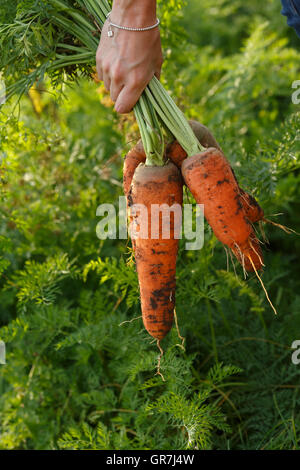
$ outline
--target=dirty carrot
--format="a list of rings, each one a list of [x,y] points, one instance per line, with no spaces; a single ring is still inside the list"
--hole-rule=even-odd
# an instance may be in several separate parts
[[[239,186],[229,163],[221,151],[214,148],[210,148],[205,151],[188,158],[183,163],[181,169],[184,180],[198,204],[204,204],[204,214],[215,235],[224,245],[228,246],[243,264],[245,269],[253,267],[246,262],[250,256],[255,264],[257,270],[263,266],[262,255],[259,244],[250,222],[246,216],[241,199]]]
[[[148,166],[141,163],[135,171],[128,197],[132,220],[131,233],[135,232],[135,258],[139,282],[142,314],[144,325],[149,334],[158,340],[163,339],[172,327],[174,316],[176,277],[176,261],[178,249],[178,238],[175,238],[180,220],[176,220],[176,216],[171,213],[170,222],[170,232],[168,237],[163,238],[161,217],[154,217],[151,209],[155,204],[159,205],[164,204],[170,207],[175,203],[181,212],[182,198],[182,180],[179,170],[173,163],[169,162],[163,166]],[[139,211],[137,204],[143,205],[147,212]],[[145,227],[146,223],[147,233],[141,234],[141,230]],[[156,232],[157,238],[151,235]]]
[[[144,163],[146,160],[146,156],[142,142],[140,139],[135,146],[129,151],[125,157],[123,165],[123,190],[126,197],[127,205],[127,215],[130,223],[132,222],[132,218],[130,214],[129,207],[129,201],[128,197],[134,173],[136,169],[140,163]],[[131,241],[133,250],[135,250],[135,241],[133,238]]]
[[[144,163],[146,160],[146,156],[143,145],[140,139],[135,146],[131,149],[125,157],[123,165],[123,187],[124,193],[127,197],[131,184],[134,173],[136,169],[140,163]]]
[[[188,120],[189,124],[193,131],[196,137],[202,146],[206,148],[210,147],[214,147],[220,149],[219,145],[212,134],[208,128],[199,122],[194,120]],[[187,153],[182,147],[176,139],[167,146],[166,151],[166,156],[175,163],[178,168],[181,168],[182,163],[187,157]]]
[[[257,271],[264,266],[262,254],[258,239],[257,239],[251,223],[246,216],[241,199],[239,186],[234,174],[229,163],[222,152],[214,148],[210,148],[205,151],[188,158],[183,163],[181,169],[186,184],[192,193],[195,199],[198,204],[204,204],[204,213],[217,238],[225,245],[229,247],[243,266],[244,272],[249,271],[254,271],[262,286],[268,301],[276,314],[277,312],[269,297],[262,280]]]
[[[251,225],[245,216],[239,194],[239,189],[229,164],[222,152],[214,148],[210,148],[205,151],[188,158],[182,164],[182,173],[184,180],[198,204],[204,204],[204,214],[209,224],[212,228],[217,238],[224,244],[232,248],[237,242],[240,247],[246,242],[251,234],[252,230]]]
[[[257,222],[263,219],[264,217],[264,212],[254,197],[250,194],[245,191],[241,188],[240,189],[240,194],[242,201],[245,213],[248,219],[253,223]]]

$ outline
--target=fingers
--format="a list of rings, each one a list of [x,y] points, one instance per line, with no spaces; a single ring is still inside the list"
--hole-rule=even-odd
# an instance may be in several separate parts
[[[114,83],[114,79],[112,79],[111,90],[113,89],[114,93],[110,96],[115,103],[115,110],[122,114],[129,113],[137,102],[142,93],[153,76],[153,72],[148,74],[148,76],[141,76],[140,74],[136,74],[135,78],[131,78],[130,82],[126,83],[122,83],[122,87],[119,83]],[[162,60],[155,66],[154,75],[159,79],[161,74]]]
[[[111,99],[115,102],[120,92],[124,85],[122,70],[120,64],[113,66],[111,66],[101,58],[100,54],[97,58],[97,73],[99,80],[104,82],[104,86],[108,92],[109,90]]]
[[[142,93],[151,79],[151,76],[146,79],[141,80],[132,80],[126,84],[120,75],[110,75],[110,71],[105,69],[98,65],[97,70],[98,75],[100,80],[102,80],[107,91],[109,91],[111,99],[115,104],[115,110],[119,113],[123,114],[125,113],[129,113],[137,102]],[[160,79],[160,68],[158,68],[154,74]]]
[[[124,68],[121,61],[116,61],[111,68],[111,75],[110,92],[110,96],[113,102],[117,102],[116,101],[121,91],[124,86],[125,82]]]
[[[107,91],[110,91],[111,85],[111,80],[108,70],[107,72],[103,71],[103,79],[104,85]]]
[[[163,60],[161,49],[159,32],[151,32],[147,35],[132,35],[123,31],[115,33],[113,39],[108,37],[104,30],[108,27],[105,22],[96,55],[96,61],[97,73],[99,80],[104,82],[104,86],[109,93],[112,100],[115,104],[115,110],[121,114],[130,112],[136,103],[145,88],[154,75],[159,79]]]
[[[98,62],[98,67],[104,83],[104,85],[107,91],[110,91],[111,81],[111,70],[109,62],[106,60],[101,60],[101,57]]]
[[[147,85],[151,78],[151,77],[146,80],[145,79],[141,81],[137,80],[132,80],[126,84],[120,74],[114,74],[114,72],[101,66],[99,62],[97,68],[97,72],[99,79],[104,82],[104,86],[108,92],[109,90],[111,99],[115,104],[115,110],[121,114],[130,112],[138,100],[143,91]],[[159,69],[156,75],[159,79]]]
[[[119,95],[124,86],[124,84],[119,82],[111,81],[110,90],[110,95],[111,99],[114,103],[116,102]]]
[[[96,56],[96,65],[97,75],[100,81],[103,81],[103,75],[102,58],[102,54],[101,41],[97,49]]]
[[[134,82],[124,86],[120,92],[115,103],[115,109],[117,112],[122,114],[129,113],[137,102],[143,91],[147,85],[150,80],[142,82],[144,83]]]
[[[104,85],[107,91],[110,92],[110,96],[113,102],[116,102],[119,94],[124,86],[122,75],[121,73],[104,65],[99,61],[97,65],[97,72],[99,79],[104,82]]]
[[[97,76],[100,81],[103,81],[103,78],[102,67],[99,61],[97,59],[96,64]]]

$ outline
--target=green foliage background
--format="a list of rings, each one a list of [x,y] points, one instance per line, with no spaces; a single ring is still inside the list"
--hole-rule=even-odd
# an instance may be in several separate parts
[[[178,264],[177,314],[182,334],[186,337],[186,352],[180,348],[175,327],[163,342],[162,370],[167,382],[155,375],[158,350],[143,328],[141,319],[123,323],[140,316],[136,273],[130,258],[130,244],[125,240],[98,240],[96,236],[96,207],[105,202],[117,204],[121,194],[122,157],[138,137],[132,118],[119,118],[105,103],[105,97],[95,84],[83,79],[72,88],[64,87],[66,99],[47,86],[47,91],[24,97],[12,116],[12,103],[6,103],[0,115],[1,198],[0,259],[0,339],[7,343],[7,365],[0,365],[0,449],[300,449],[300,424],[299,367],[291,363],[291,343],[300,337],[300,286],[299,269],[300,239],[271,226],[265,226],[266,233],[264,283],[278,311],[275,317],[255,276],[251,275],[245,280],[240,267],[226,269],[225,252],[206,225],[204,248],[198,252],[187,252],[181,242]],[[233,166],[242,186],[256,196],[270,218],[299,232],[300,107],[291,103],[292,82],[300,78],[300,41],[281,16],[279,2],[274,0],[244,2],[240,0],[190,0],[180,9],[180,1],[161,2],[162,33],[165,61],[162,80],[189,118],[197,118],[212,129]],[[0,22],[5,22],[5,2],[0,2]]]

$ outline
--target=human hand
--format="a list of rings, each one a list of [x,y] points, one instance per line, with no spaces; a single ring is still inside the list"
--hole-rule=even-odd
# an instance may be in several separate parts
[[[159,78],[163,60],[160,37],[160,33],[158,28],[146,31],[137,32],[122,30],[113,27],[113,37],[108,37],[108,21],[106,21],[103,27],[100,41],[96,57],[97,71],[99,79],[103,80],[105,87],[110,93],[112,101],[115,102],[115,110],[120,113],[127,113],[131,111],[145,88],[154,75]],[[138,14],[137,11],[127,7],[123,9],[120,6],[111,12],[111,21],[122,26],[139,27],[144,27],[156,23],[156,13],[155,9],[143,11]]]

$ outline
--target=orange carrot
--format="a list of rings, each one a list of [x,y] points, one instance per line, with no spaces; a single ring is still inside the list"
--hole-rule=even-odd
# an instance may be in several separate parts
[[[216,236],[221,242],[229,247],[242,265],[245,271],[254,271],[261,284],[270,305],[276,315],[277,312],[269,297],[268,293],[258,272],[264,265],[261,249],[252,226],[245,213],[244,207],[241,201],[240,189],[237,181],[229,163],[222,152],[214,148],[210,148],[205,151],[188,158],[183,163],[181,169],[185,182],[198,204],[204,204],[204,213],[207,220],[214,232]]]
[[[123,169],[123,187],[124,193],[126,197],[130,189],[131,184],[134,173],[137,167],[140,163],[144,163],[146,159],[146,155],[144,150],[143,145],[140,139],[135,146],[129,151],[124,160]]]
[[[240,187],[240,193],[245,213],[250,222],[254,223],[259,221],[263,219],[264,215],[264,211],[259,205],[255,198]],[[208,128],[199,122],[194,120],[190,120],[189,123],[194,132],[195,135],[201,144],[202,145],[207,148],[209,147],[213,147],[221,150],[221,148]],[[167,145],[166,154],[169,159],[173,161],[179,168],[181,168],[183,161],[187,158],[187,154],[176,140]],[[233,170],[232,169],[232,171],[236,180],[236,178]]]
[[[249,221],[252,223],[258,222],[264,218],[264,212],[254,197],[245,191],[239,186],[239,190],[245,213]],[[237,184],[239,185],[238,181],[235,174],[234,170],[231,168],[233,174]]]
[[[129,207],[129,193],[134,173],[136,169],[140,163],[144,163],[146,160],[146,156],[141,138],[137,143],[128,153],[125,157],[123,165],[123,187],[124,193],[126,197],[127,203],[127,215],[130,223],[132,222],[132,218],[130,214]],[[131,241],[132,245],[132,249],[135,250],[135,241],[133,238]]]
[[[248,219],[253,223],[257,222],[263,219],[264,217],[264,212],[254,197],[245,191],[241,188],[240,189],[240,193],[245,213]]]
[[[233,253],[246,271],[254,271],[254,266],[258,271],[263,265],[263,257],[261,248],[258,239],[255,237],[249,240],[248,246],[245,246],[243,254],[237,247],[231,248]],[[235,174],[233,169],[231,168],[233,174],[236,182],[239,188],[239,192],[245,215],[252,224],[264,219],[264,212],[254,197],[245,191],[238,185],[238,181]]]
[[[199,122],[194,120],[189,120],[189,123],[194,133],[198,140],[204,148],[212,147],[220,149],[219,145],[212,134],[208,128]],[[182,162],[186,159],[187,155],[185,151],[178,142],[176,139],[167,146],[166,152],[166,156],[171,160],[181,169]]]
[[[245,216],[239,194],[239,189],[229,164],[222,152],[214,148],[210,148],[203,153],[187,158],[182,165],[182,174],[187,185],[195,198],[196,202],[200,204],[204,204],[204,213],[211,227],[220,241],[231,248],[236,246],[234,245],[238,240],[240,245],[244,244],[248,239],[251,233],[251,226]]]
[[[251,258],[255,265],[256,269],[260,269],[263,265],[262,256],[259,244],[250,222],[246,216],[240,196],[240,189],[230,165],[224,155],[220,150],[214,148],[210,148],[201,153],[188,158],[182,163],[181,169],[184,180],[198,204],[204,204],[204,214],[215,235],[223,244],[228,246],[242,263],[246,269],[253,270],[252,264],[247,262]]]
[[[140,291],[142,314],[144,325],[150,335],[159,340],[163,339],[171,328],[173,323],[175,302],[176,270],[176,261],[178,249],[178,240],[175,235],[177,229],[174,217],[170,217],[170,238],[163,238],[162,233],[161,219],[153,217],[151,210],[153,204],[166,204],[170,206],[176,203],[182,205],[182,179],[179,171],[175,165],[170,162],[163,166],[147,166],[141,163],[135,171],[128,197],[132,220],[138,232],[141,227],[141,221],[145,222],[142,215],[134,211],[134,204],[143,204],[148,214],[148,238],[136,237],[135,242],[135,255]],[[158,238],[151,238],[151,230],[157,230]]]

